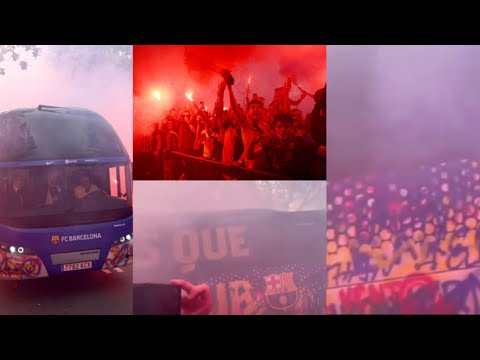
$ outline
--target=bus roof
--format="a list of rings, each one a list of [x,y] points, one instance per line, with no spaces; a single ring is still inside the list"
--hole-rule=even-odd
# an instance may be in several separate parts
[[[87,109],[46,105],[40,105],[36,108],[24,108],[0,112],[0,162],[19,162],[41,160],[76,159],[88,158],[123,157],[128,158],[128,154],[119,137],[109,122],[96,112]]]

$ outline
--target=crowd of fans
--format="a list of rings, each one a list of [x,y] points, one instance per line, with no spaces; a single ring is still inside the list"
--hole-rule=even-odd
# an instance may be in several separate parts
[[[152,155],[149,167],[153,178],[169,180],[186,178],[189,157],[194,157],[226,166],[238,167],[270,173],[296,180],[326,179],[326,85],[312,94],[298,87],[301,93],[297,100],[290,99],[289,95],[293,79],[289,76],[281,87],[275,89],[273,101],[267,106],[264,98],[255,93],[250,97],[248,88],[243,105],[238,102],[234,93],[234,79],[230,72],[222,70],[213,111],[209,112],[203,102],[196,103],[185,98],[185,106],[181,108],[174,108],[162,115],[161,121],[155,123],[149,141]],[[315,104],[311,112],[305,115],[297,106],[308,96],[313,97]],[[184,154],[180,162],[173,159],[172,154]],[[203,179],[202,174],[197,173],[194,178]],[[228,106],[225,102],[227,96],[229,101]]]

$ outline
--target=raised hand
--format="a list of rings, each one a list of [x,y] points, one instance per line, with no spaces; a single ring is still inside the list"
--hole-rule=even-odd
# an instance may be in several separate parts
[[[180,287],[184,292],[181,299],[181,307],[184,314],[191,315],[209,315],[211,311],[211,297],[210,290],[207,284],[194,285],[184,280],[172,280],[170,284],[177,287]]]

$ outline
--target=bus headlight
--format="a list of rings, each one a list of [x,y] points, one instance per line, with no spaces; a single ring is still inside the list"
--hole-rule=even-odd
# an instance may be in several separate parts
[[[126,235],[121,237],[121,238],[114,242],[114,245],[118,245],[133,241],[133,233],[132,235],[131,233]]]
[[[32,250],[24,247],[17,247],[13,245],[8,246],[10,245],[4,243],[0,243],[0,250],[2,250],[9,254],[27,255],[30,256],[36,256],[36,252]]]

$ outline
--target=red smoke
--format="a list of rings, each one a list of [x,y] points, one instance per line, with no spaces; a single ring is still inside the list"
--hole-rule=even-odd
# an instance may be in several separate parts
[[[322,88],[326,80],[326,46],[315,46],[310,45],[306,46],[282,46],[279,52],[280,56],[278,62],[280,68],[279,72],[286,77],[291,74],[295,83],[307,83],[309,84],[313,82],[321,84]]]
[[[282,86],[287,75],[292,74],[295,82],[304,89],[312,93],[324,86],[326,78],[326,46],[322,45],[190,45],[166,45],[152,46],[134,46],[133,84],[134,88],[134,111],[135,133],[150,131],[152,123],[161,120],[162,115],[173,107],[178,110],[187,104],[186,92],[192,92],[194,102],[204,101],[208,109],[213,109],[218,85],[222,78],[217,72],[224,67],[231,71],[235,81],[233,89],[238,101],[243,105],[248,79],[251,75],[250,94],[257,93],[264,98],[267,105],[272,101],[275,88]],[[307,97],[299,107],[306,115],[313,107],[313,99]],[[300,93],[296,86],[292,86],[291,99],[297,99]],[[160,101],[153,99],[152,94],[154,90],[163,94]],[[228,96],[225,95],[225,106],[229,106]]]
[[[200,82],[209,81],[220,69],[234,69],[237,64],[244,62],[261,52],[259,47],[254,45],[243,45],[239,46],[235,45],[208,45],[206,46],[185,46],[185,65],[187,66],[190,75]]]

